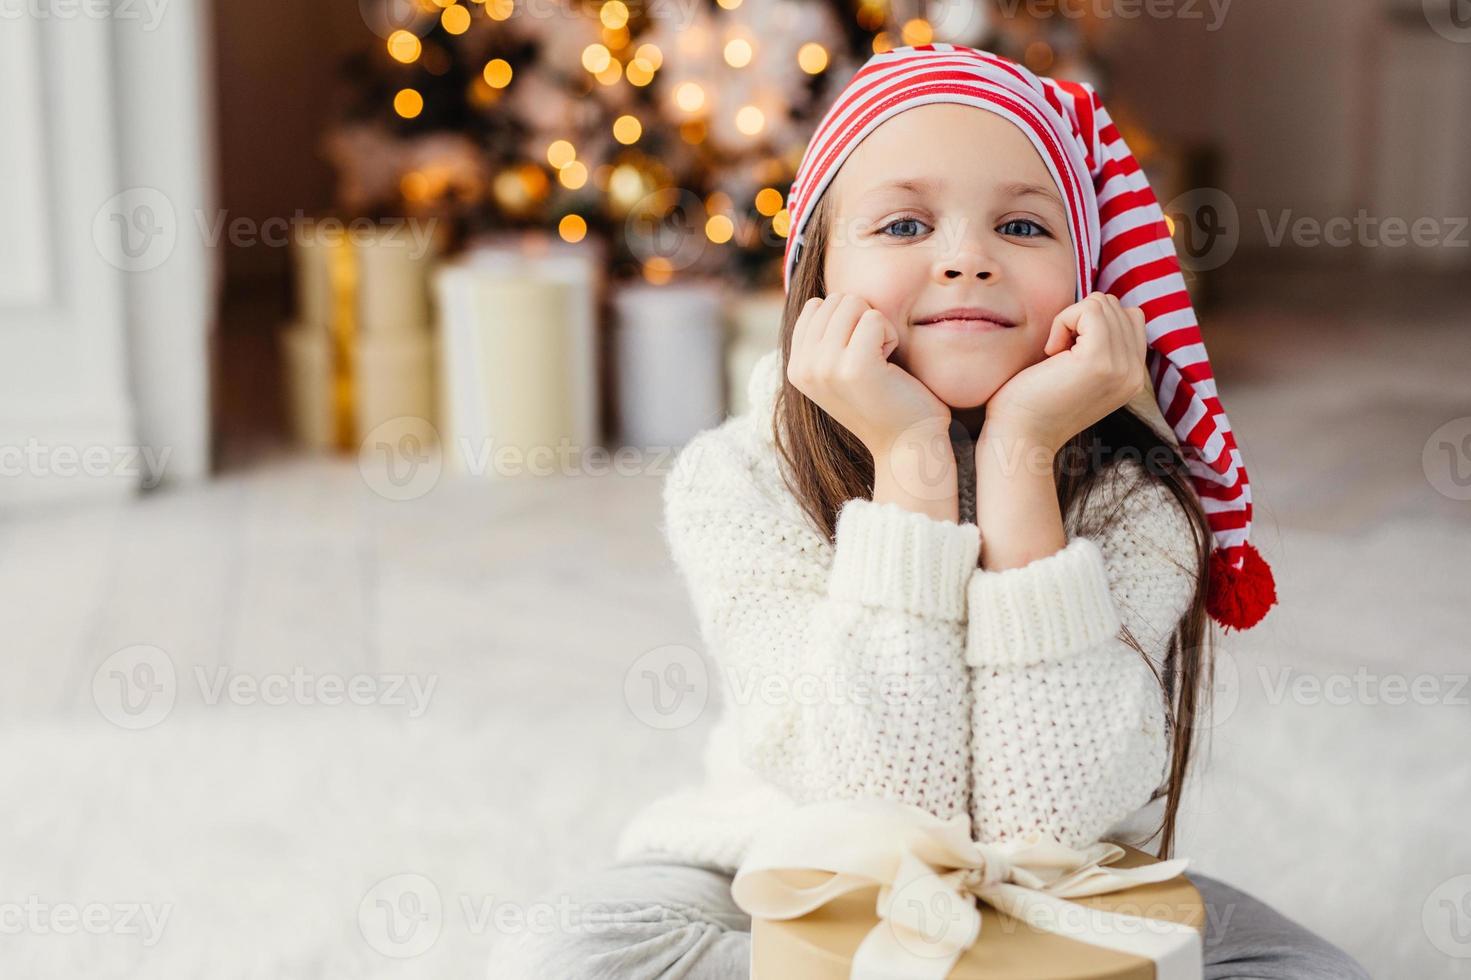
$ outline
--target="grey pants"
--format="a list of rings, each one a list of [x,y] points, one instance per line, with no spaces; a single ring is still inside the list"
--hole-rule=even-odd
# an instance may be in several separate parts
[[[528,916],[519,929],[501,934],[491,952],[489,980],[749,980],[751,919],[731,900],[730,876],[717,869],[662,861],[652,857],[611,864],[590,874],[571,887],[553,890],[535,905],[542,915]],[[1216,879],[1189,871],[1185,872],[1205,900],[1207,916],[1203,939],[1205,980],[1369,980],[1369,975],[1353,957],[1260,901]]]

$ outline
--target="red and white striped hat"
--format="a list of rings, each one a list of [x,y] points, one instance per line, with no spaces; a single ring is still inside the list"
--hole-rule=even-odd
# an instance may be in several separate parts
[[[937,43],[877,53],[857,71],[818,125],[796,173],[787,201],[790,223],[782,274],[787,288],[804,239],[805,225],[815,203],[852,150],[882,122],[907,109],[938,102],[970,105],[999,114],[1014,123],[1032,142],[1065,200],[1076,262],[1078,300],[1097,289],[1145,312],[1149,349],[1146,360],[1160,411],[1175,434],[1195,488],[1206,510],[1215,544],[1208,567],[1207,610],[1224,628],[1246,629],[1258,622],[1277,600],[1271,569],[1248,539],[1252,514],[1250,483],[1218,392],[1163,212],[1145,176],[1090,84],[1040,77],[1004,56],[957,45]]]

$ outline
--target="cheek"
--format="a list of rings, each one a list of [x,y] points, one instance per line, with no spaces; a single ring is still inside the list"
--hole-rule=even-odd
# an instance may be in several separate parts
[[[914,278],[892,255],[885,255],[882,249],[874,246],[846,246],[829,250],[824,276],[827,294],[848,293],[862,297],[868,304],[886,315],[901,333],[901,345],[906,332],[907,319],[916,289]]]
[[[1050,331],[1051,325],[1056,316],[1076,301],[1076,285],[1071,264],[1064,265],[1057,263],[1055,267],[1040,269],[1028,279],[1026,294],[1027,320],[1027,342],[1030,348],[1034,346],[1036,359],[1042,359],[1042,351]]]

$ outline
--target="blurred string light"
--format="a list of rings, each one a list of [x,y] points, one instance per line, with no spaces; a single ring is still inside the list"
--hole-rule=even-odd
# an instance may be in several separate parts
[[[424,107],[424,101],[422,95],[416,90],[412,88],[403,88],[397,92],[394,98],[394,110],[401,117],[405,119],[413,119],[420,115]]]
[[[655,285],[661,285],[666,284],[672,279],[674,270],[671,260],[662,256],[655,256],[646,260],[643,265],[643,271],[646,281]]]
[[[589,45],[582,51],[581,63],[588,72],[595,75],[607,69],[613,59],[607,47],[600,43],[594,43]]]
[[[810,42],[803,45],[799,50],[797,55],[799,67],[808,74],[817,75],[827,67],[829,60],[828,52],[820,43]]]
[[[764,187],[755,196],[754,203],[758,213],[768,217],[774,216],[782,209],[783,201],[782,193],[771,187]]]
[[[690,120],[680,125],[679,131],[682,140],[691,145],[697,145],[703,142],[707,135],[707,128],[703,120]]]
[[[736,127],[743,135],[752,136],[759,134],[764,127],[765,120],[764,113],[757,107],[753,105],[747,105],[739,109],[735,118]]]
[[[754,54],[753,46],[747,39],[738,37],[728,41],[724,48],[724,58],[727,64],[735,68],[743,68],[750,64]]]
[[[788,235],[790,228],[790,215],[787,209],[783,208],[773,217],[772,224],[773,230],[779,235],[784,238]]]
[[[656,71],[663,65],[663,55],[661,50],[655,43],[642,43],[635,52],[635,58],[646,62],[651,70]]]
[[[487,15],[493,20],[502,21],[508,20],[514,11],[514,0],[486,0],[485,7]]]
[[[502,89],[509,85],[513,75],[513,68],[505,59],[497,58],[487,63],[483,71],[483,77],[486,83],[494,89]]]
[[[470,11],[466,7],[455,4],[444,9],[441,15],[441,24],[445,31],[452,35],[464,34],[469,28],[471,23]]]
[[[621,144],[630,145],[638,141],[642,133],[642,125],[638,119],[632,115],[625,114],[617,118],[613,124],[612,130],[615,138]]]
[[[576,160],[576,154],[574,146],[568,140],[560,139],[550,143],[545,154],[550,165],[559,170]]]
[[[620,0],[608,0],[600,9],[599,16],[602,23],[605,27],[612,29],[624,28],[627,24],[629,19],[629,10],[625,3]]]
[[[934,36],[933,28],[928,21],[921,18],[916,18],[905,22],[901,30],[902,42],[907,46],[914,46],[932,43]]]
[[[579,189],[585,185],[588,177],[588,172],[585,164],[575,160],[559,170],[558,178],[562,185],[573,190]]]
[[[622,77],[622,65],[618,60],[610,58],[609,63],[594,76],[598,82],[606,86],[615,85]]]
[[[730,241],[734,233],[734,224],[728,216],[721,214],[715,214],[708,218],[705,227],[706,236],[712,243],[723,244]]]
[[[558,228],[559,234],[562,239],[570,243],[575,243],[581,241],[587,233],[587,223],[583,217],[574,213],[569,213],[560,220]]]
[[[705,104],[705,93],[703,89],[697,82],[687,81],[677,87],[674,94],[675,104],[682,110],[689,113],[698,112]]]
[[[547,162],[557,170],[558,181],[566,188],[574,190],[582,188],[587,182],[589,175],[586,165],[576,159],[575,146],[565,139],[558,139],[549,144],[546,153]]]
[[[391,57],[404,64],[411,64],[419,58],[423,47],[418,37],[409,31],[400,29],[393,32],[387,39],[387,49]]]

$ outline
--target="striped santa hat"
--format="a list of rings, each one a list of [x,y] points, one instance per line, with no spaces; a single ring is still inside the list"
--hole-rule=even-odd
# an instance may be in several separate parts
[[[1160,413],[1175,434],[1192,482],[1206,510],[1214,542],[1208,569],[1207,610],[1224,628],[1246,629],[1258,622],[1277,600],[1271,569],[1248,539],[1253,511],[1247,472],[1222,405],[1164,215],[1146,178],[1091,85],[1037,76],[1009,58],[963,46],[937,43],[893,49],[873,56],[856,73],[821,120],[798,167],[787,201],[790,224],[782,276],[788,289],[813,206],[850,152],[883,121],[909,108],[940,102],[970,105],[999,114],[1017,126],[1034,145],[1065,201],[1075,256],[1078,300],[1096,290],[1114,294],[1123,305],[1144,310],[1149,348],[1146,361]]]

